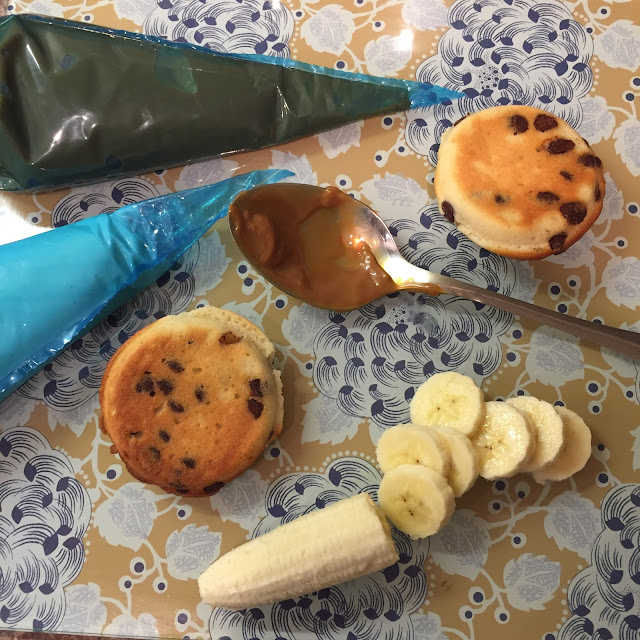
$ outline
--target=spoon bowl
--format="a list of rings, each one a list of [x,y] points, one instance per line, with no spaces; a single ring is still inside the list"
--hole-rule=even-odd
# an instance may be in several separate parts
[[[339,311],[348,311],[362,306],[394,291],[407,290],[433,295],[447,293],[492,306],[566,332],[640,361],[640,334],[599,324],[562,314],[417,267],[403,258],[388,227],[379,215],[369,207],[334,187],[326,188],[288,183],[258,186],[239,194],[229,210],[231,232],[242,252],[258,272],[283,291],[314,306]]]

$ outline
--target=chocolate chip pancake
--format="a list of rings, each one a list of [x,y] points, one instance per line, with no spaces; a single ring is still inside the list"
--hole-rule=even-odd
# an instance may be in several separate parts
[[[168,492],[186,496],[211,496],[250,466],[282,429],[283,407],[280,374],[271,367],[275,349],[263,332],[246,319],[232,312],[211,306],[186,313],[162,318],[134,335],[111,358],[100,387],[101,428],[113,441],[112,451],[119,454],[131,475],[146,483],[155,484]]]
[[[592,226],[602,209],[605,188],[602,163],[584,139],[564,121],[554,115],[533,107],[512,105],[489,108],[462,119],[443,135],[435,178],[435,188],[441,212],[447,220],[480,246],[499,254],[518,259],[538,259],[563,252],[580,238]]]

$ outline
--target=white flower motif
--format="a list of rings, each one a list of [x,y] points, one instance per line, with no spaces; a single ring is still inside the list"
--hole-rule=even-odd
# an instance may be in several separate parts
[[[627,118],[615,131],[613,135],[615,140],[615,149],[632,175],[636,176],[640,176],[640,121],[634,118]],[[640,35],[638,47],[640,47]],[[640,26],[638,28],[640,33]]]
[[[561,570],[560,563],[551,561],[542,555],[538,556],[528,553],[521,556],[517,560],[513,559],[508,562],[504,568],[503,576],[508,600],[512,606],[522,611],[539,610],[544,609],[544,604],[552,598],[559,585]]]
[[[566,333],[546,327],[537,327],[532,335],[530,342],[530,351],[526,358],[525,367],[531,379],[546,384],[558,387],[569,381],[576,380],[584,378],[584,364],[582,351],[578,345],[576,338]]]
[[[66,603],[64,618],[56,630],[60,633],[77,634],[100,634],[107,620],[107,608],[101,600],[100,586],[91,582],[86,585],[82,584],[75,584],[65,589]]]
[[[228,265],[232,259],[226,256],[226,250],[225,246],[222,242],[218,231],[214,231],[205,236],[198,241],[200,252],[199,259],[195,265],[193,272],[193,276],[195,280],[195,286],[194,293],[197,297],[205,295],[220,283]]]
[[[630,309],[636,309],[640,302],[640,260],[632,256],[624,258],[616,256],[608,262],[603,273],[602,278],[607,296],[611,302],[618,306],[624,306]]]
[[[546,535],[554,540],[560,550],[567,549],[579,554],[583,558],[587,560],[590,556],[591,549],[599,531],[600,513],[591,500],[587,499],[574,491],[566,491],[552,500],[549,504],[547,514],[544,521],[544,527]]]
[[[64,8],[56,2],[52,0],[36,0],[33,2],[27,3],[23,11],[27,13],[37,14],[59,18],[64,18]]]
[[[440,617],[436,613],[430,612],[426,614],[415,614],[411,617],[413,624],[414,640],[449,640],[442,629],[442,625]]]
[[[319,52],[326,52],[339,55],[350,42],[355,30],[355,25],[352,13],[337,4],[331,4],[323,7],[313,16],[304,22],[300,33],[310,47]]]
[[[360,190],[363,196],[371,202],[373,208],[386,220],[392,220],[400,218],[415,219],[417,212],[429,202],[428,192],[420,186],[415,180],[394,174],[386,173],[384,177],[376,174],[372,179],[362,183]]]
[[[150,534],[157,515],[156,501],[158,497],[138,483],[133,482],[120,487],[114,495],[100,505],[95,512],[94,523],[103,538],[113,546],[124,546],[137,551]]]
[[[232,482],[226,485],[215,495],[210,498],[211,507],[216,510],[224,521],[228,520],[236,523],[246,530],[251,531],[257,526],[263,515],[264,502],[269,483],[261,478],[261,474],[254,470],[248,470]]]
[[[474,581],[486,562],[491,541],[487,529],[487,523],[475,515],[473,511],[460,509],[455,511],[449,523],[437,534],[431,537],[431,552],[434,562],[448,574],[462,575]]]
[[[121,20],[128,20],[142,27],[142,25],[146,17],[155,9],[157,4],[155,0],[114,0],[114,7],[117,17]]]
[[[302,422],[303,427],[302,438],[303,443],[317,441],[321,444],[337,444],[355,436],[363,419],[344,413],[339,407],[336,400],[321,394],[302,407],[306,415]]]
[[[175,190],[179,191],[206,185],[218,183],[231,177],[239,167],[238,163],[233,161],[220,158],[216,158],[208,161],[187,165],[182,169],[178,178],[175,184]]]
[[[412,33],[407,30],[408,38],[403,33],[399,36],[384,35],[377,39],[369,41],[365,47],[364,52],[365,59],[369,73],[373,75],[384,76],[397,76],[399,71],[404,68],[411,58],[412,50]]]
[[[305,154],[299,157],[290,152],[283,152],[274,150],[272,153],[272,162],[269,169],[283,169],[291,171],[296,175],[284,179],[280,181],[281,183],[288,182],[316,185],[318,184],[317,174],[313,170],[311,164]]]
[[[0,403],[0,424],[7,426],[14,426],[27,424],[30,416],[35,408],[36,402],[32,399],[23,397],[17,393],[12,393]]]
[[[143,613],[137,618],[127,614],[120,615],[113,619],[111,623],[105,628],[103,634],[108,635],[130,637],[151,638],[155,638],[159,637],[159,633],[156,618],[149,613]]]
[[[221,534],[209,531],[208,527],[204,526],[200,527],[190,524],[185,527],[180,531],[174,530],[167,539],[165,549],[167,561],[167,568],[171,576],[180,580],[197,579],[206,568],[219,556],[221,540]]]
[[[640,64],[640,27],[629,20],[622,19],[615,21],[608,26],[606,30],[595,38],[595,47],[594,52],[604,63],[613,68],[621,68],[636,72]]]
[[[583,111],[583,119],[577,130],[591,145],[596,144],[611,137],[615,124],[615,116],[609,110],[605,98],[601,96],[585,96],[579,101]]]
[[[402,17],[404,22],[422,31],[435,29],[444,26],[448,26],[447,15],[447,8],[442,0],[405,0],[402,10]]]
[[[605,180],[605,193],[602,211],[595,224],[596,226],[610,220],[620,220],[625,216],[624,207],[624,199],[621,191],[620,191],[608,172],[604,174]]]
[[[318,333],[326,324],[329,317],[329,312],[304,304],[303,305],[291,307],[288,317],[282,322],[282,329],[283,335],[287,341],[298,353],[312,356],[315,338]]]
[[[359,148],[360,144],[361,130],[364,125],[363,120],[355,123],[351,123],[341,127],[324,132],[316,136],[320,145],[328,158],[332,159],[344,153],[354,146]]]

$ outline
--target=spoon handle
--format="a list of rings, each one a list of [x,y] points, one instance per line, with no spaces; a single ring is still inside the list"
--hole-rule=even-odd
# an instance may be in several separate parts
[[[520,316],[528,318],[538,323],[552,327],[597,344],[640,362],[640,334],[629,331],[598,324],[570,316],[522,301],[441,275],[426,271],[423,284],[416,279],[406,288],[415,291],[424,291],[433,295],[435,286],[441,288],[443,292],[460,296],[473,301],[489,305]]]

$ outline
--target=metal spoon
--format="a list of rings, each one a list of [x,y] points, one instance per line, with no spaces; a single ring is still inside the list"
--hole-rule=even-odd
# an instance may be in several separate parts
[[[391,278],[398,289],[425,293],[431,295],[449,293],[480,303],[489,305],[563,331],[640,361],[640,334],[594,323],[566,315],[528,303],[414,266],[402,257],[388,227],[378,214],[358,200],[346,197],[338,208],[340,220],[347,218],[353,237],[369,248],[376,261]],[[304,291],[280,281],[272,272],[268,275],[247,256],[257,270],[275,285],[298,299],[309,302]],[[281,194],[290,194],[299,200],[302,185],[292,184],[278,184],[271,187],[277,187]],[[258,198],[246,197],[256,190],[250,190],[239,195],[235,202],[240,206],[249,201],[249,206],[257,209]],[[305,185],[303,194],[317,202],[322,188]],[[348,311],[345,307],[338,308],[330,305],[324,305],[336,311]],[[237,229],[231,224],[232,233],[237,240]],[[264,215],[268,216],[268,211],[259,211]],[[366,302],[372,302],[378,295]],[[345,271],[344,278],[350,277]]]

